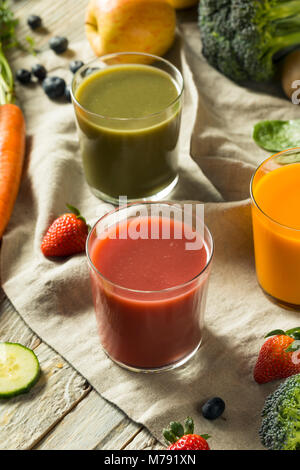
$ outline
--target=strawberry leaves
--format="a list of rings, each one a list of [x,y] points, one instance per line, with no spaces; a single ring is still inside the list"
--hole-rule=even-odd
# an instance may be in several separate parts
[[[170,429],[173,435],[177,437],[178,438],[182,437],[184,434],[184,429],[180,422],[171,422],[170,425]]]
[[[176,437],[170,429],[163,429],[163,435],[166,441],[167,445],[175,443],[179,438]]]
[[[184,434],[184,429],[180,422],[170,422],[169,427],[169,428],[163,430],[163,435],[167,443],[168,444],[177,442]]]
[[[290,329],[285,332],[285,334],[295,339],[296,340],[300,340],[300,327],[295,327],[297,328]]]
[[[294,340],[294,342],[284,351],[289,352],[295,352],[299,350],[300,350],[300,340]]]
[[[194,432],[194,422],[192,418],[188,416],[184,422],[185,429],[184,432],[186,434],[193,434]]]
[[[285,335],[285,332],[283,330],[277,329],[275,330],[273,330],[266,335],[265,336],[264,338],[266,338],[277,335]]]
[[[163,430],[163,435],[166,441],[168,446],[168,450],[210,450],[209,444],[205,441],[211,437],[207,434],[200,435],[194,434],[194,423],[192,417],[187,417],[184,422],[184,426],[179,422],[170,422],[169,427]]]
[[[87,224],[86,219],[81,215],[80,211],[76,207],[71,205],[67,203],[66,206],[75,216],[76,214],[77,219],[81,220],[87,225],[88,229],[89,232],[91,228],[91,226]]]
[[[294,340],[287,349],[284,350],[287,352],[294,352],[300,350],[300,327],[296,327],[285,331],[280,329],[274,330],[267,334],[265,337],[266,338],[273,336],[280,335],[288,336],[292,338]]]
[[[210,435],[206,434],[202,434],[199,436],[206,440],[210,439],[212,437]]]
[[[170,422],[169,426],[168,428],[163,430],[163,435],[167,443],[168,444],[177,442],[180,438],[184,436],[193,434],[194,432],[194,422],[192,418],[191,417],[187,417],[184,422],[184,426],[179,422]],[[204,434],[199,437],[201,437],[206,440],[211,437],[207,434]]]
[[[273,330],[266,335],[265,338],[266,338],[277,335],[282,335],[289,336],[294,339],[299,340],[300,340],[300,327],[296,327],[285,331],[280,329]]]
[[[194,430],[194,423],[192,419],[193,418],[187,418],[184,423],[185,425],[189,419],[187,428],[184,428],[180,422],[176,421],[171,421],[168,428],[163,430],[163,435],[167,442],[167,444],[173,444],[179,440],[180,438],[186,434],[193,434]],[[192,429],[192,432],[186,432],[190,430],[188,429]]]

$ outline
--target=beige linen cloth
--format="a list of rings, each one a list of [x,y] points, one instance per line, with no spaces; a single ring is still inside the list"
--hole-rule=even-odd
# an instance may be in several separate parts
[[[299,325],[298,315],[275,306],[267,300],[257,285],[254,266],[249,198],[249,183],[254,167],[268,155],[254,144],[251,137],[253,124],[260,119],[283,119],[300,117],[300,110],[281,96],[277,88],[270,93],[239,87],[210,67],[202,57],[199,33],[195,23],[184,26],[184,48],[174,48],[180,52],[186,88],[181,141],[180,184],[173,195],[173,199],[205,201],[205,221],[213,234],[216,248],[207,305],[204,340],[199,352],[188,364],[172,372],[148,375],[131,373],[113,364],[101,350],[93,310],[87,264],[84,254],[56,261],[45,259],[40,250],[41,239],[50,222],[65,211],[65,202],[78,206],[91,224],[101,215],[103,204],[90,193],[83,176],[72,106],[50,102],[38,86],[17,89],[26,116],[28,140],[28,154],[22,184],[11,222],[4,238],[1,252],[3,288],[18,311],[32,329],[76,368],[102,396],[122,409],[132,419],[144,425],[161,441],[161,430],[171,420],[183,419],[188,415],[195,417],[196,431],[211,434],[210,444],[213,449],[261,449],[258,433],[261,409],[265,398],[278,384],[257,385],[252,378],[253,367],[265,333],[275,328],[289,328]],[[204,420],[198,406],[211,396],[221,396],[227,404],[223,417],[213,422]],[[70,78],[66,70],[70,57],[57,57],[50,51],[43,54],[40,59],[53,74]],[[86,43],[72,45],[73,54],[85,60],[92,55]],[[31,65],[35,58],[27,58],[14,65]]]

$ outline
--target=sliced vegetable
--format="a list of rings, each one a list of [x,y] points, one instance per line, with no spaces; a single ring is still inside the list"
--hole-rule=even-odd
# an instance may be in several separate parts
[[[300,118],[299,120],[279,121],[281,120],[265,121],[261,121],[254,126],[253,139],[262,148],[273,152],[280,151],[300,146]]]
[[[33,351],[20,344],[4,342],[5,343],[0,343],[0,398],[9,398],[29,391],[38,380],[40,372],[40,367],[38,359]]]

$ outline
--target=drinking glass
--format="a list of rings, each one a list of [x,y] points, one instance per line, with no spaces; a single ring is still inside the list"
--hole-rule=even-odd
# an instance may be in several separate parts
[[[108,356],[118,364],[133,371],[150,372],[172,369],[188,361],[196,352],[200,346],[203,332],[204,314],[207,290],[213,254],[213,239],[207,227],[195,217],[191,229],[201,231],[201,247],[205,246],[206,255],[204,267],[196,276],[184,283],[160,290],[143,290],[127,288],[117,284],[111,279],[106,278],[97,267],[93,255],[97,243],[105,237],[105,233],[125,221],[128,224],[137,222],[137,214],[144,213],[151,223],[157,221],[153,214],[170,212],[170,219],[184,220],[184,209],[178,204],[168,203],[151,203],[141,202],[122,207],[110,212],[99,219],[90,232],[87,242],[87,255],[91,280],[94,305],[101,345]],[[131,270],[135,271],[134,256],[124,259],[124,263],[130,262]]]
[[[178,181],[178,143],[180,127],[183,92],[183,79],[179,70],[165,59],[147,54],[133,53],[110,54],[97,59],[83,66],[74,76],[71,93],[75,112],[84,171],[86,180],[91,190],[96,197],[117,205],[119,196],[127,196],[128,201],[145,200],[160,200],[166,197],[174,188]],[[89,79],[100,70],[110,70],[117,68],[141,64],[145,67],[158,70],[167,75],[177,90],[177,95],[176,99],[159,112],[133,118],[111,117],[91,112],[80,103],[77,98],[77,90],[84,80]],[[151,61],[151,65],[144,64]]]
[[[292,165],[299,165],[300,161],[300,148],[295,148],[284,151],[274,155],[265,160],[257,169],[252,179],[251,184],[252,216],[255,254],[256,270],[258,281],[265,294],[273,301],[283,307],[295,310],[300,310],[300,232],[299,228],[284,225],[275,220],[273,210],[273,217],[269,213],[262,210],[256,199],[256,189],[264,177],[277,170]],[[285,178],[286,191],[292,190],[287,174],[280,176]],[[276,191],[276,179],[274,179],[274,185],[271,189]],[[283,211],[284,205],[285,195],[283,192],[282,197]],[[287,211],[291,209],[286,206]]]

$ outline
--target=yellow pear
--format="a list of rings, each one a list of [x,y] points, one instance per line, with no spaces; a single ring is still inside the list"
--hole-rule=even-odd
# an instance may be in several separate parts
[[[175,36],[176,18],[176,14],[174,9],[168,0],[90,0],[87,9],[85,21],[86,34],[92,48],[97,56],[101,56],[105,54],[117,52],[142,52],[161,56],[169,49],[173,42]]]

